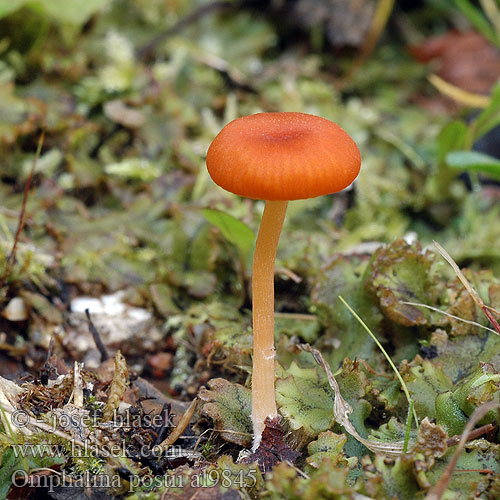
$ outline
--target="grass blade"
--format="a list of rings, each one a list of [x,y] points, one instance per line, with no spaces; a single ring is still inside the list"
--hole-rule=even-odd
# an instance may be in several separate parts
[[[338,296],[340,300],[356,319],[367,332],[374,341],[385,357],[396,375],[402,387],[404,393],[410,406],[412,405],[412,400],[407,387],[397,368],[388,354],[382,345],[373,333],[366,324],[361,318],[351,307],[345,300],[342,296]],[[418,426],[418,418],[416,414],[414,407],[413,409],[413,416],[415,420],[416,425]]]

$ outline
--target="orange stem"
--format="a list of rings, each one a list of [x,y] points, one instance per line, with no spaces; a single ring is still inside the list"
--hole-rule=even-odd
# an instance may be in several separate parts
[[[264,421],[268,416],[272,417],[277,416],[277,411],[275,395],[274,372],[274,267],[277,247],[287,207],[288,201],[266,201],[265,207],[256,243],[253,264],[252,293],[253,297],[253,361],[252,384],[252,417],[254,437],[253,446],[254,452],[260,443],[262,433],[265,427]]]

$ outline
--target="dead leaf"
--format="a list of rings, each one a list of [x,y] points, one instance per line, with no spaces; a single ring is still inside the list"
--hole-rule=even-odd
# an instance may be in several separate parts
[[[497,81],[500,76],[500,53],[489,41],[480,34],[473,31],[460,33],[452,30],[446,34],[428,39],[423,43],[410,49],[415,58],[421,62],[427,62],[436,59],[441,63],[437,73],[443,80],[469,92],[480,94],[488,94],[491,88]]]
[[[289,462],[293,464],[301,454],[291,448],[284,440],[284,434],[280,424],[280,416],[273,418],[267,417],[265,421],[265,428],[262,434],[261,441],[256,451],[252,453],[242,460],[242,463],[249,464],[257,462],[262,472],[267,472],[273,469],[275,465],[281,462]]]
[[[199,398],[207,403],[203,404],[202,412],[214,420],[216,429],[221,432],[221,437],[227,441],[232,442],[245,447],[251,443],[252,434],[251,411],[251,391],[239,384],[232,383],[222,378],[217,378],[209,381],[207,385],[211,389],[201,388],[199,392]]]
[[[115,410],[117,409],[129,384],[127,363],[120,351],[117,351],[115,358],[115,370],[109,391],[108,400],[103,410],[103,421],[107,421],[111,419]]]
[[[335,420],[351,435],[369,449],[375,453],[379,453],[391,457],[395,457],[400,456],[403,452],[404,441],[387,442],[365,439],[361,437],[349,419],[349,415],[354,411],[347,401],[343,398],[338,384],[330,368],[319,351],[304,343],[300,348],[312,354],[315,360],[325,371],[328,377],[329,383],[335,394],[335,399],[333,412]]]

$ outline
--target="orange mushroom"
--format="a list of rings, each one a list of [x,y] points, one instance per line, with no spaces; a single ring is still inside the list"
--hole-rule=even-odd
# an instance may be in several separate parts
[[[224,127],[210,145],[206,160],[208,171],[214,182],[223,188],[238,195],[266,201],[254,252],[252,288],[253,302],[253,354],[252,393],[253,451],[259,446],[267,417],[277,417],[274,376],[274,266],[277,247],[289,200],[310,198],[340,191],[350,185],[359,173],[361,158],[356,144],[344,130],[329,120],[308,114],[289,112],[274,113],[260,113],[236,119]]]

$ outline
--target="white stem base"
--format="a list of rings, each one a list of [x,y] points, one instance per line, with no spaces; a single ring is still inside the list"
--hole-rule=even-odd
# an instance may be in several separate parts
[[[257,422],[252,418],[254,422],[253,431],[253,441],[251,451],[254,452],[257,450],[260,445],[262,438],[262,434],[265,428],[265,424],[264,421],[259,421]],[[278,413],[266,415],[266,419],[268,416],[271,420],[278,417]]]

